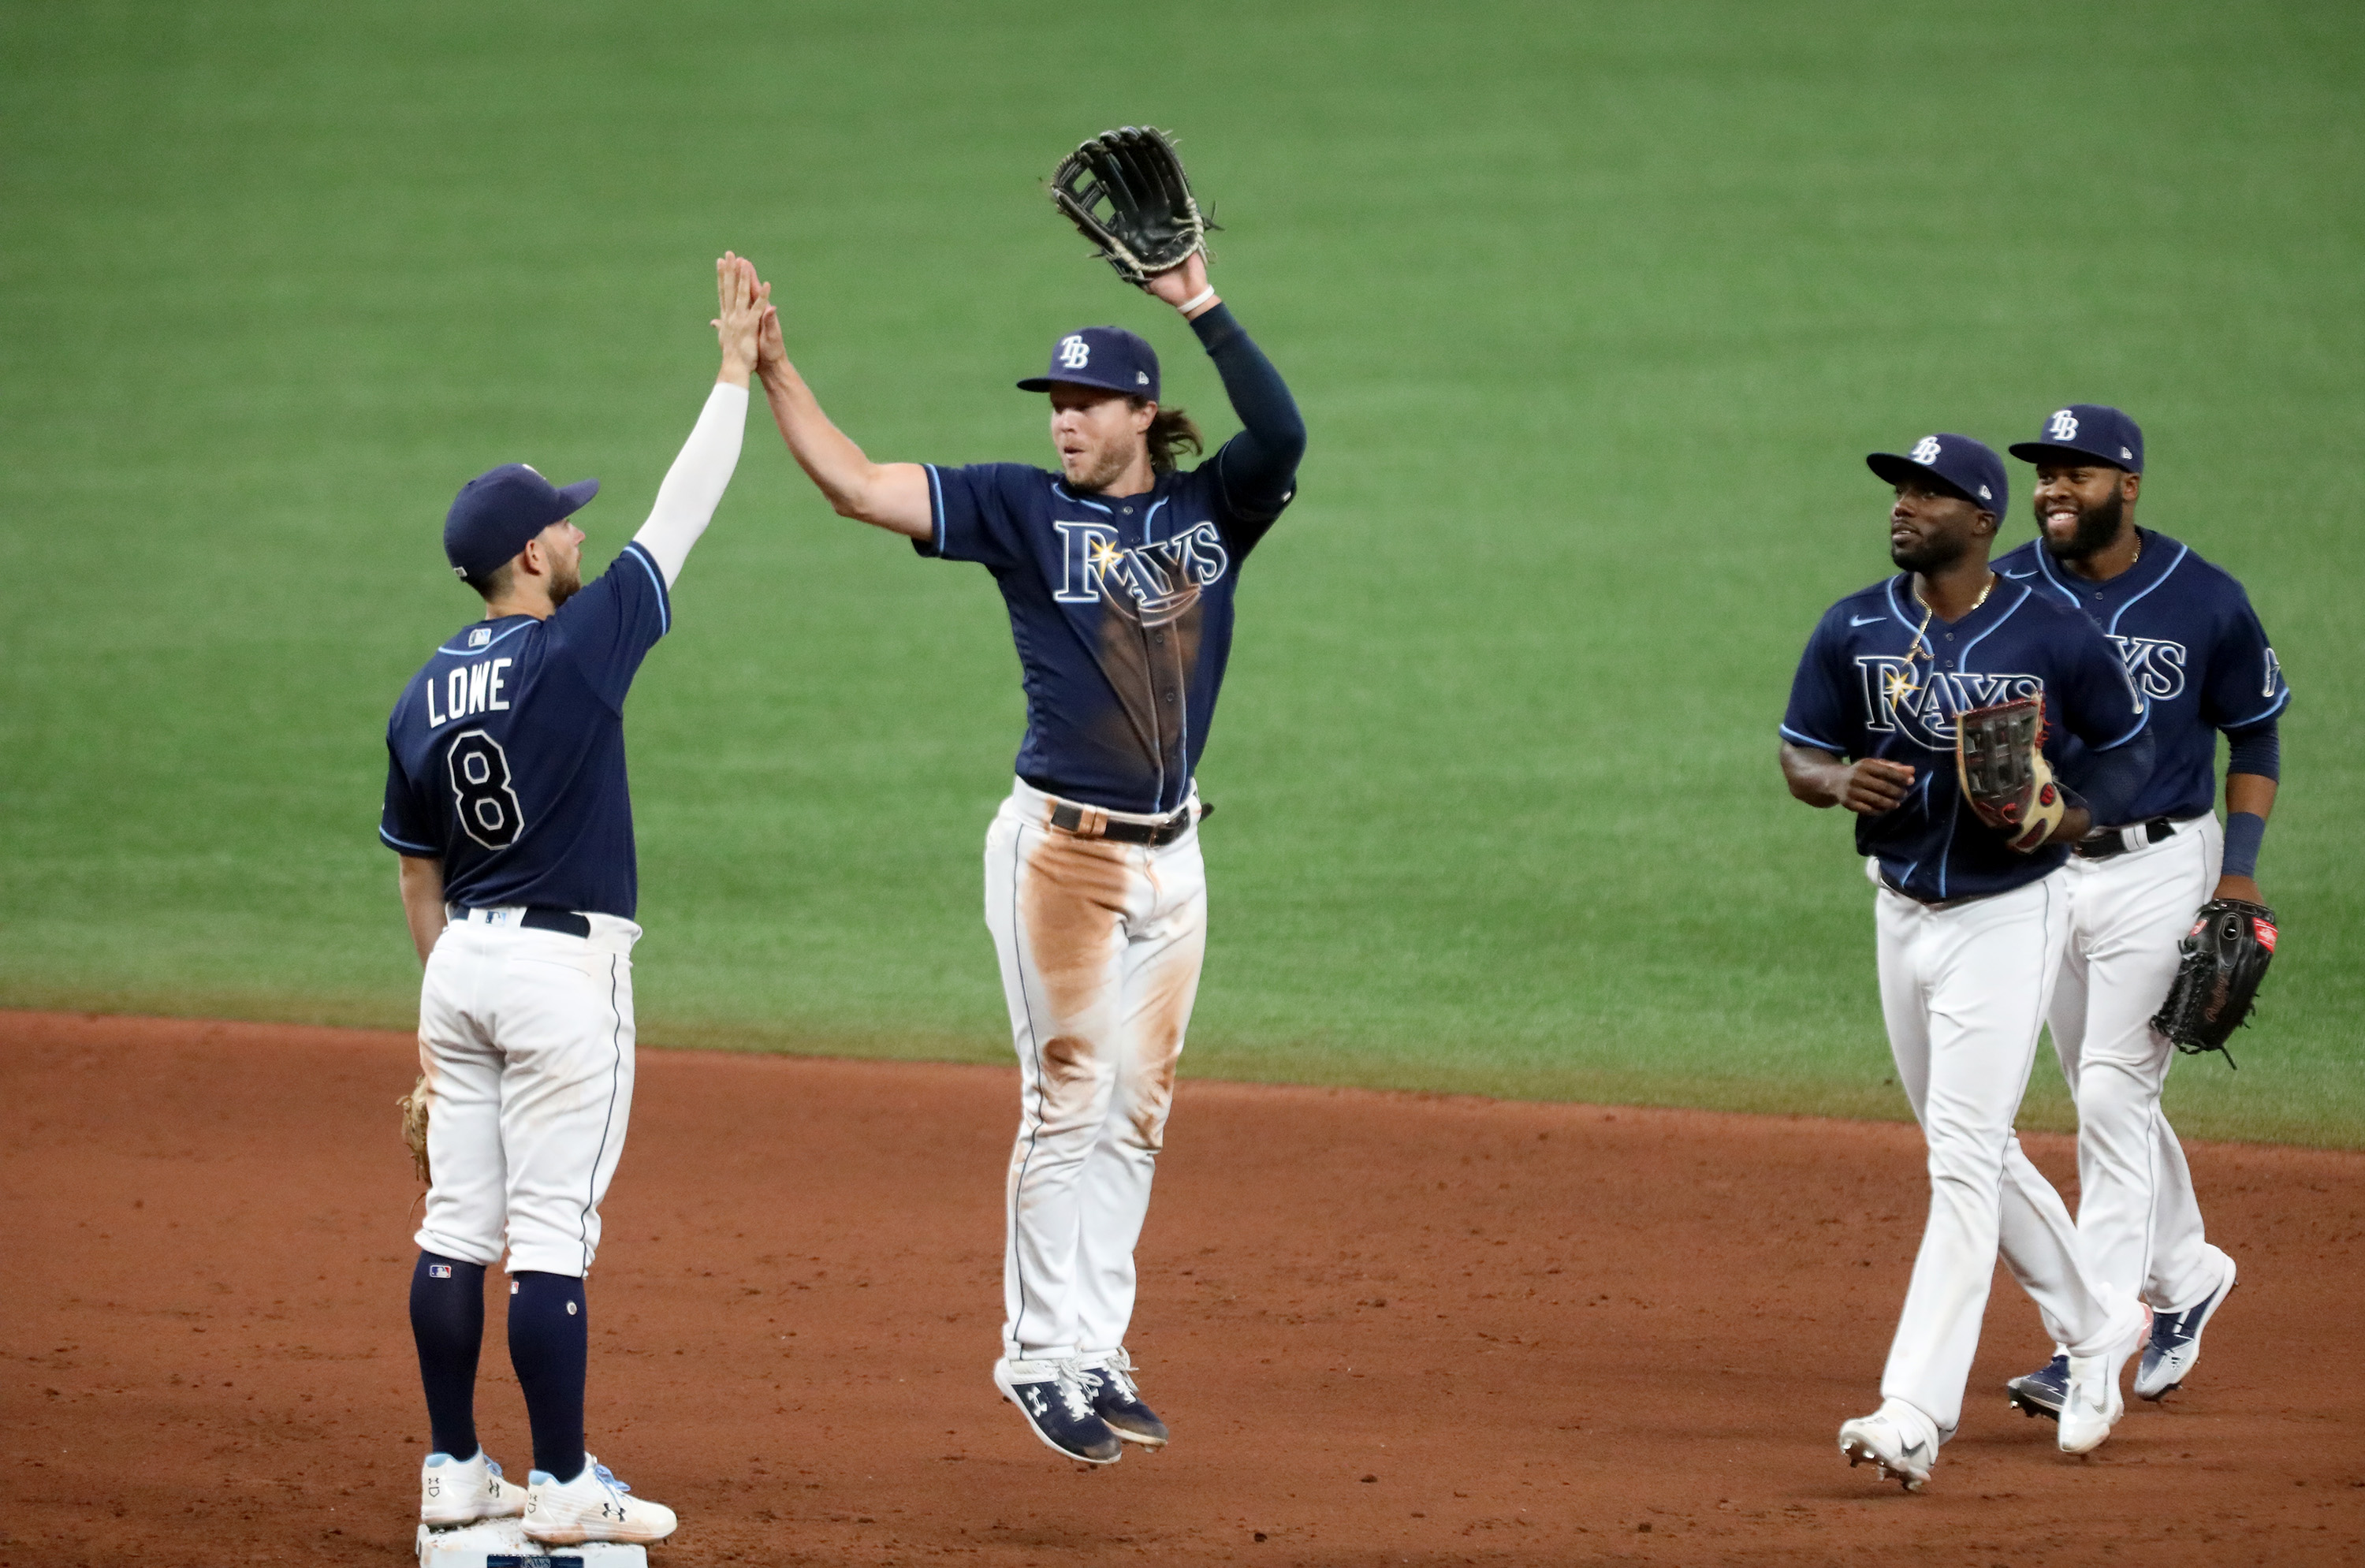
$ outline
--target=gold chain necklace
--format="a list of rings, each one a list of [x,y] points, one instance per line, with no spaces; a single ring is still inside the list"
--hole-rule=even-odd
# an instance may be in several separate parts
[[[1890,672],[1887,684],[1890,706],[1900,705],[1919,690],[1921,684],[1912,675],[1912,661],[1923,652],[1923,639],[1934,613],[1934,610],[1917,587],[1912,590],[1915,600],[1923,604],[1925,614],[1905,655],[1904,667]],[[1967,616],[1983,605],[1999,579],[1991,571],[1989,579],[1971,606],[1963,614]],[[1934,649],[1930,654],[1934,666]]]

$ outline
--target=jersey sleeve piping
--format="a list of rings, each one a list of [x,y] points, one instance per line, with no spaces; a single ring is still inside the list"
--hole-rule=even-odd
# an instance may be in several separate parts
[[[1836,756],[1848,756],[1845,746],[1806,734],[1783,724],[1777,727],[1783,737],[1797,744],[1827,751]]]
[[[2260,713],[2242,721],[2224,723],[2216,726],[2222,734],[2248,728],[2278,716],[2288,707],[2292,693],[2287,685],[2272,703]]]
[[[929,479],[932,513],[931,520],[931,535],[925,554],[941,558],[945,548],[946,511],[937,465],[927,464],[923,465]]]
[[[636,540],[628,543],[622,554],[632,556],[649,576],[656,592],[660,615],[660,637],[670,632],[670,609],[669,595],[661,572],[644,546]]]
[[[443,847],[411,844],[389,834],[382,824],[378,830],[380,838],[387,846],[402,853],[425,857],[441,857],[443,853]]]

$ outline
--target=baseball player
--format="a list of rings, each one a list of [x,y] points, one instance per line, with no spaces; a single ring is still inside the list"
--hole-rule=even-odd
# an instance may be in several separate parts
[[[1919,1490],[1956,1424],[1999,1247],[2039,1302],[2080,1389],[2110,1385],[2142,1329],[2140,1304],[2108,1296],[2088,1264],[2060,1198],[2023,1153],[2012,1130],[2067,932],[2067,851],[2096,821],[2117,821],[2152,766],[2146,704],[2099,629],[2033,586],[1999,579],[1987,559],[2008,490],[2001,459],[1976,440],[1946,432],[1923,438],[1907,454],[1872,454],[1867,465],[1895,487],[1889,542],[1899,574],[1834,603],[1806,644],[1780,731],[1782,772],[1798,800],[1856,813],[1855,843],[1877,886],[1877,951],[1883,1013],[1900,1080],[1926,1137],[1931,1210],[1883,1377],[1879,1409],[1840,1428],[1841,1450]],[[2074,736],[2089,752],[2083,791],[2045,839],[2011,840],[1973,815],[1957,776],[1955,718],[1973,709],[2028,696],[2043,699],[2048,757]],[[2116,1412],[2064,1417],[2061,1447],[2081,1453],[2102,1440]]]
[[[421,1521],[432,1527],[521,1515],[524,1533],[541,1542],[657,1541],[676,1529],[672,1510],[637,1497],[583,1449],[588,1309],[584,1282],[600,1240],[600,1204],[622,1153],[633,1090],[634,1035],[629,955],[641,932],[621,711],[642,657],[670,625],[670,588],[727,487],[740,451],[759,320],[768,295],[749,263],[728,253],[718,262],[720,375],[642,530],[595,582],[581,584],[576,511],[597,493],[596,479],[558,487],[521,463],[496,468],[464,486],[444,523],[449,564],[485,600],[484,618],[453,634],[408,684],[387,723],[389,764],[380,837],[400,856],[400,894],[424,969],[419,1037],[429,1109],[426,1151],[432,1172],[409,1298],[432,1439],[421,1473]],[[531,1420],[534,1465],[524,1488],[508,1483],[476,1441],[472,1397],[483,1329],[483,1275],[507,1250],[509,1348]]]
[[[1002,589],[1021,663],[1029,716],[1013,788],[985,835],[985,914],[999,962],[1022,1079],[1021,1119],[1007,1179],[1003,1343],[993,1378],[1046,1444],[1077,1461],[1114,1462],[1126,1441],[1160,1447],[1168,1429],[1139,1396],[1124,1341],[1137,1294],[1133,1249],[1143,1223],[1205,948],[1205,902],[1195,778],[1227,662],[1239,570],[1292,497],[1305,430],[1287,387],[1209,285],[1196,253],[1143,286],[1180,311],[1213,360],[1244,428],[1205,464],[1178,472],[1173,456],[1200,439],[1182,410],[1161,406],[1159,360],[1148,342],[1116,327],[1086,327],[1059,338],[1045,374],[1016,385],[1047,395],[1057,465],[876,464],[832,425],[785,354],[777,315],[767,315],[758,368],[775,419],[792,454],[839,513],[909,537],[921,556],[982,564]]]
[[[2137,423],[2115,408],[2075,404],[2051,413],[2035,441],[2012,445],[2012,454],[2036,465],[2034,507],[2040,535],[1997,560],[2000,576],[2087,614],[2114,644],[2150,707],[2158,753],[2153,773],[2118,814],[2076,845],[2068,869],[2069,937],[2047,1021],[2079,1113],[2079,1228],[2100,1282],[2114,1294],[2139,1292],[2156,1311],[2133,1384],[2138,1396],[2156,1401],[2179,1385],[2197,1361],[2202,1329],[2236,1282],[2235,1260],[2207,1241],[2185,1157],[2159,1103],[2173,1049],[2150,1023],[2179,966],[2178,943],[2204,900],[2228,897],[2263,903],[2254,868],[2279,779],[2278,717],[2291,700],[2274,653],[2239,582],[2176,540],[2136,526],[2145,444]],[[2068,1357],[2058,1353],[2046,1367],[2009,1383],[2014,1404],[2057,1419],[2068,1390]],[[2213,812],[2216,735],[2229,740],[2224,830]]]

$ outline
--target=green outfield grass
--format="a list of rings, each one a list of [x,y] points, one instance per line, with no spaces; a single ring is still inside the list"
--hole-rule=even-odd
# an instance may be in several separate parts
[[[2352,4],[1676,4],[1201,6],[1183,17],[1040,5],[0,6],[0,1003],[403,1025],[417,980],[375,826],[386,709],[425,652],[473,611],[442,565],[436,529],[459,481],[510,458],[607,487],[582,519],[602,560],[636,528],[712,374],[710,259],[735,246],[776,278],[794,353],[836,419],[880,457],[1043,460],[1042,408],[1007,389],[1067,327],[1114,319],[1152,336],[1177,399],[1228,434],[1219,386],[1181,325],[1087,259],[1040,194],[1059,152],[1107,123],[1173,125],[1223,223],[1214,275],[1294,385],[1313,433],[1299,501],[1247,569],[1232,676],[1205,767],[1214,932],[1189,1068],[1230,1077],[1901,1117],[1874,1002],[1869,898],[1841,820],[1787,799],[1773,734],[1800,643],[1827,602],[1886,571],[1883,491],[1860,456],[1940,428],[2017,440],[2062,400],[2116,401],[2146,422],[2153,460],[2142,511],[2246,580],[2296,690],[2262,878],[2289,935],[2239,1070],[2186,1063],[2169,1086],[2178,1125],[2197,1135],[2365,1144],[2357,450],[2365,405],[2365,14]],[[1019,737],[1015,664],[992,583],[830,515],[762,420],[629,711],[644,900],[638,991],[645,1041],[997,1059],[1008,1049],[979,898],[979,842]],[[2066,1125],[2048,1058],[2029,1119]]]

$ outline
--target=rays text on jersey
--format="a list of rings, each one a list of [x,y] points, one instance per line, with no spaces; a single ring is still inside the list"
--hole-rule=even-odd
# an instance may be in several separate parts
[[[1870,715],[1868,728],[1880,732],[1900,731],[1932,750],[1951,751],[1955,745],[1955,716],[1960,712],[2024,697],[2043,695],[2042,678],[2018,673],[1986,674],[1918,670],[1900,655],[1859,655],[1855,661],[1864,683],[1865,711]]]
[[[1055,598],[1062,603],[1098,602],[1107,583],[1119,584],[1138,607],[1144,623],[1157,624],[1179,615],[1195,599],[1200,589],[1222,577],[1230,562],[1215,523],[1205,521],[1162,543],[1119,549],[1119,531],[1106,522],[1054,521],[1062,543],[1062,580]]]

